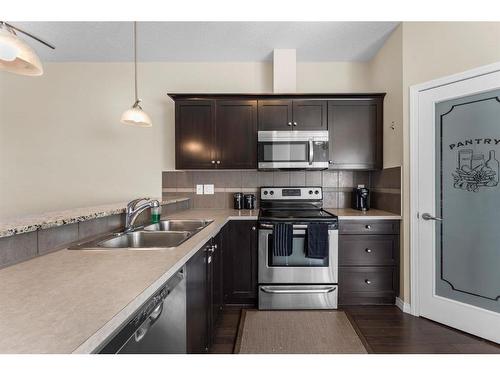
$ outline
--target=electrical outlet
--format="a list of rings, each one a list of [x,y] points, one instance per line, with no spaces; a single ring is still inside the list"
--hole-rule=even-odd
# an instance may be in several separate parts
[[[214,184],[206,184],[204,185],[203,186],[204,194],[209,195],[213,195],[214,193]]]
[[[196,187],[196,194],[199,195],[203,195],[204,193],[204,185],[200,184],[197,184]]]

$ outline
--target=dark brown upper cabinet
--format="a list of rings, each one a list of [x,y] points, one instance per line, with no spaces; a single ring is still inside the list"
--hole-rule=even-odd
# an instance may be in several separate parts
[[[327,100],[293,100],[293,126],[294,130],[327,130]]]
[[[217,168],[232,169],[255,169],[257,166],[257,100],[216,100],[216,145],[217,155],[216,162]]]
[[[327,130],[327,100],[285,100],[287,99],[271,100],[265,99],[259,101],[259,121],[258,130]]]
[[[187,94],[168,94],[175,100],[176,116],[176,169],[255,169],[257,165],[257,130],[329,130],[329,139],[330,169],[365,170],[381,169],[383,160],[383,93],[360,94]]]
[[[292,100],[258,100],[258,130],[291,130],[293,123],[293,107]]]
[[[256,169],[257,159],[257,100],[217,100],[193,99],[176,101],[176,137],[176,169]]]
[[[202,169],[213,168],[215,165],[215,157],[214,142],[215,134],[214,130],[215,120],[215,100],[182,100],[175,103],[175,119],[176,161],[176,169]]]
[[[378,96],[379,97],[349,100],[330,100],[328,104],[328,129],[329,131],[330,169],[348,169],[373,170],[382,168],[383,148],[383,130],[382,97]]]

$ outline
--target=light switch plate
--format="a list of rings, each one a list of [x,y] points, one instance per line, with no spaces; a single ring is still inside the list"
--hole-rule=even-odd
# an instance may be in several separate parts
[[[214,184],[206,184],[204,185],[203,186],[204,194],[209,195],[213,195],[214,193]]]
[[[204,193],[204,185],[200,184],[197,184],[196,187],[196,194],[199,195],[203,195]]]

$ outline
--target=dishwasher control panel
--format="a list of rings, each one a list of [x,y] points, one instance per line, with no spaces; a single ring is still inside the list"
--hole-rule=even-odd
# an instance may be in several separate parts
[[[136,329],[147,319],[160,303],[162,303],[164,299],[168,296],[169,290],[167,287],[163,287],[162,289],[149,299],[145,307],[142,308],[135,316],[135,318],[128,324]]]

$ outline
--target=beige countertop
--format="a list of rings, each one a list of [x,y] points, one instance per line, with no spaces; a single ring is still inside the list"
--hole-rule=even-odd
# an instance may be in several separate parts
[[[189,218],[214,219],[214,222],[175,249],[165,250],[63,250],[29,260],[0,270],[0,341],[0,353],[92,353],[114,332],[157,290],[179,269],[212,237],[216,235],[228,220],[257,220],[258,210],[251,211],[190,209],[168,216],[172,218]],[[376,218],[399,219],[398,215],[372,209],[365,214],[354,210],[332,209],[341,219]]]
[[[118,203],[72,209],[61,211],[55,211],[34,215],[7,219],[0,221],[0,238],[11,236],[17,234],[31,232],[40,229],[45,229],[89,220],[119,214],[124,213],[128,202],[120,202]],[[176,197],[172,198],[160,200],[161,204],[164,205],[189,200],[187,197]]]
[[[371,209],[367,211],[361,211],[349,208],[335,209],[324,209],[338,216],[340,220],[358,220],[362,219],[371,220],[401,220],[401,215],[385,211],[375,209]]]
[[[92,353],[111,334],[121,325],[193,255],[231,219],[256,220],[259,211],[209,210],[196,210],[192,209],[174,214],[168,217],[215,219],[213,223],[173,250],[103,250],[63,250],[29,260],[0,270],[0,353]]]

